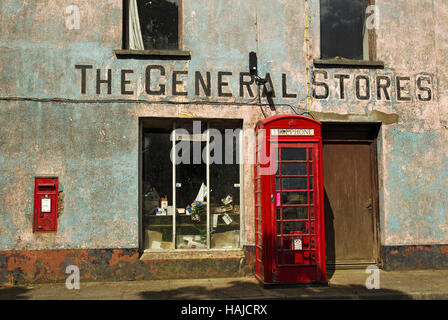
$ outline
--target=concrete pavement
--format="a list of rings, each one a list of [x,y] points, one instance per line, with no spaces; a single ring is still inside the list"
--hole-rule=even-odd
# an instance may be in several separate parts
[[[64,283],[38,284],[7,286],[0,286],[0,299],[15,300],[19,299],[42,300],[153,300],[221,300],[298,299],[441,299],[448,300],[448,270],[387,271],[379,271],[380,289],[366,289],[366,280],[369,275],[362,269],[357,270],[340,270],[333,272],[329,272],[329,286],[292,286],[265,288],[253,277],[174,280],[130,281],[118,282],[81,282],[79,290],[68,290]]]

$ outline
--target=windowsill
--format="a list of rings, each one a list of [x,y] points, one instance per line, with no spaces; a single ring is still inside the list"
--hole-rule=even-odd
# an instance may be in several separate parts
[[[245,258],[244,249],[183,249],[179,249],[177,250],[145,250],[143,254],[140,258],[140,260],[180,260],[203,259],[212,259]]]
[[[121,49],[117,49],[113,51],[115,55],[120,58],[128,58],[151,59],[181,59],[188,60],[192,57],[190,51],[174,50],[139,50]]]
[[[314,66],[319,68],[324,67],[329,67],[336,68],[340,67],[345,68],[384,68],[384,62],[380,61],[361,60],[357,60],[340,58],[333,58],[329,59],[313,59]]]

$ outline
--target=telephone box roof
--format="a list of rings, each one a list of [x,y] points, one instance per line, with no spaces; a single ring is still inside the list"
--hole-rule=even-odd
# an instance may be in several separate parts
[[[309,122],[315,124],[313,125],[321,126],[321,122],[318,121],[304,116],[288,114],[283,114],[285,115],[277,115],[266,118],[257,122],[257,128],[261,123],[263,127],[264,126],[268,125],[268,124],[284,120],[291,119],[292,119]]]

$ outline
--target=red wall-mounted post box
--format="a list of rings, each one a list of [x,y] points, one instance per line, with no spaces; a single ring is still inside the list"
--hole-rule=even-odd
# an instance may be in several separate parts
[[[297,283],[326,283],[325,239],[324,232],[324,206],[322,168],[322,150],[321,123],[303,116],[291,115],[278,115],[259,121],[255,129],[257,140],[255,169],[255,236],[256,276],[263,284]]]
[[[35,180],[34,207],[34,215],[33,232],[57,232],[57,220],[58,198],[58,177],[36,177]]]

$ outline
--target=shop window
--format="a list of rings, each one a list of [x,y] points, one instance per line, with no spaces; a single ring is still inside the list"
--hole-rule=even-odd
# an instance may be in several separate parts
[[[123,34],[124,49],[137,50],[179,50],[180,46],[179,35],[179,14],[182,0],[124,0],[124,17],[123,26],[124,36]]]
[[[165,120],[147,120],[143,121],[142,162],[142,205],[144,250],[199,249],[231,249],[240,248],[241,202],[240,188],[241,170],[240,157],[241,151],[240,138],[242,134],[240,121],[233,121]]]
[[[320,0],[320,24],[321,46],[321,59],[327,59],[338,58],[358,60],[370,60],[369,47],[369,30],[366,29],[366,10],[370,0]]]

